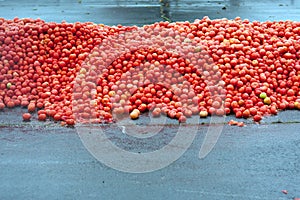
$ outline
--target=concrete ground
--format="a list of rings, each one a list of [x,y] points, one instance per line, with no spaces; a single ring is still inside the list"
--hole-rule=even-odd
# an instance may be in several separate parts
[[[216,145],[210,154],[204,159],[198,159],[199,150],[208,127],[206,124],[199,126],[197,134],[192,144],[184,154],[176,161],[167,167],[154,172],[137,174],[120,172],[104,165],[95,159],[82,144],[75,128],[64,128],[52,122],[43,123],[34,121],[27,123],[23,123],[21,117],[22,109],[6,110],[0,113],[0,167],[0,199],[7,199],[271,199],[292,199],[300,195],[299,185],[300,181],[300,139],[299,135],[300,125],[300,111],[287,111],[264,120],[259,126],[245,119],[246,127],[240,127],[225,125],[222,133]],[[166,141],[171,139],[172,133],[179,127],[175,125],[166,128],[160,133]],[[145,151],[159,148],[161,140],[157,140],[139,148]],[[137,144],[129,140],[121,140],[122,145],[128,148]],[[112,125],[105,125],[111,132],[119,134],[120,130]],[[288,190],[288,195],[283,194],[281,190]],[[109,139],[115,140],[114,136],[110,134]],[[229,116],[226,121],[233,118]]]
[[[261,125],[255,124],[248,120],[244,120],[247,126],[241,127],[224,125],[223,130],[215,147],[205,159],[199,159],[198,154],[208,128],[209,119],[200,121],[204,125],[199,125],[196,136],[192,144],[180,158],[167,167],[151,173],[132,174],[118,171],[106,166],[93,157],[83,145],[75,129],[63,127],[50,121],[43,123],[34,120],[28,123],[22,122],[21,115],[25,110],[18,108],[12,110],[6,109],[0,112],[0,199],[147,199],[254,199],[273,200],[300,198],[300,111],[286,111],[264,119]],[[233,18],[238,16],[252,20],[299,20],[300,1],[248,1],[244,0],[212,1],[176,1],[164,2],[136,0],[122,1],[69,0],[45,1],[16,1],[0,0],[0,17],[9,18],[18,17],[39,17],[47,21],[58,21],[65,20],[69,22],[82,21],[90,21],[112,25],[120,24],[129,25],[142,25],[168,18],[173,21],[193,20],[207,15],[211,18]],[[167,142],[171,140],[178,128],[177,121],[168,121],[168,126],[162,130],[160,139],[141,146],[137,141],[123,140],[121,135],[118,140],[113,134],[120,135],[120,130],[113,125],[107,125],[102,128],[110,132],[109,139],[114,140],[125,148],[141,149],[146,152],[161,147],[163,140]],[[146,123],[147,117],[142,117],[141,124]],[[281,190],[287,190],[289,194],[284,194]],[[234,118],[229,116],[226,121]]]

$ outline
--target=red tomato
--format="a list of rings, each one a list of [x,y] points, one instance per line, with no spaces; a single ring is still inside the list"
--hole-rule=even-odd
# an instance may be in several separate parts
[[[22,116],[24,121],[30,121],[31,117],[31,114],[29,113],[24,113]]]

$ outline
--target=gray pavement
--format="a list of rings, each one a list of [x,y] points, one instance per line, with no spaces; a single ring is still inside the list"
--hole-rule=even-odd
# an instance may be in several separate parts
[[[255,124],[248,120],[244,120],[247,126],[243,127],[236,127],[225,125],[221,135],[214,149],[205,159],[199,159],[198,154],[209,124],[210,119],[201,120],[195,139],[190,147],[179,159],[167,167],[151,173],[133,174],[121,172],[110,168],[96,160],[83,145],[75,129],[63,127],[50,121],[44,123],[33,120],[28,123],[22,122],[21,115],[25,110],[18,108],[12,110],[6,109],[0,112],[0,199],[147,199],[255,199],[266,199],[270,200],[291,199],[300,195],[300,111],[286,111],[264,119],[260,125]],[[120,1],[71,0],[41,1],[16,1],[0,0],[0,17],[11,18],[16,16],[23,17],[41,18],[47,21],[90,21],[112,25],[120,24],[127,25],[142,25],[168,18],[174,21],[193,20],[207,15],[211,18],[233,18],[238,16],[252,20],[299,20],[300,1],[270,1],[222,0],[208,1],[186,1],[180,0],[161,3],[157,1]],[[103,125],[103,129],[108,130],[109,139],[130,150],[137,151],[150,151],[157,148],[171,140],[178,128],[177,121],[168,120],[165,127],[155,141],[142,143],[135,140],[125,140],[119,129],[113,125]],[[148,118],[144,116],[139,120],[141,124],[147,123]],[[280,190],[288,190],[288,195],[283,194]],[[229,116],[226,121],[234,118]]]
[[[264,0],[266,1],[254,0],[250,1],[246,0],[161,0],[161,4],[159,0],[105,0],[54,0],[50,1],[32,0],[1,0],[0,5],[1,17],[9,18],[13,18],[17,16],[21,18],[27,17],[36,18],[40,18],[47,21],[53,21],[60,22],[65,19],[68,22],[74,22],[79,21],[84,22],[88,21],[110,25],[115,25],[119,24],[126,25],[139,25],[148,24],[168,18],[173,21],[191,21],[208,16],[212,19],[220,18],[224,18],[232,19],[238,16],[252,20],[266,21],[267,20],[299,20],[299,15],[300,1],[294,0]]]
[[[23,123],[20,114],[22,109],[0,111],[0,167],[0,199],[271,199],[292,199],[300,195],[300,161],[300,111],[285,111],[264,120],[262,124],[258,125],[246,120],[246,127],[238,127],[225,125],[222,133],[216,145],[210,154],[205,159],[198,159],[198,153],[208,127],[208,121],[202,120],[204,124],[199,125],[197,134],[190,148],[176,161],[167,167],[151,173],[134,174],[121,172],[107,167],[93,157],[82,144],[75,128],[66,128],[52,122],[33,122]],[[121,131],[114,125],[103,125],[102,129],[108,130],[109,139],[128,149],[143,151],[152,151],[160,148],[162,139],[167,142],[173,138],[172,132],[176,132],[178,128],[175,121],[171,121],[175,125],[169,125],[159,133],[159,139],[140,145],[137,141],[122,138]],[[281,190],[289,190],[289,195],[282,194]],[[146,116],[141,119],[142,123],[148,121]],[[229,116],[226,121],[233,118]]]

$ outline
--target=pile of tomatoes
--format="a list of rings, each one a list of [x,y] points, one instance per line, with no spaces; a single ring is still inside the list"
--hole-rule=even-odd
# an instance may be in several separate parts
[[[293,109],[300,109],[300,22],[285,21],[273,22],[263,22],[243,20],[239,18],[233,20],[223,19],[211,20],[206,17],[192,22],[160,22],[142,27],[110,26],[91,23],[57,23],[31,19],[0,19],[0,110],[20,106],[28,108],[28,112],[23,115],[23,120],[30,120],[32,112],[38,112],[38,120],[44,121],[50,119],[69,125],[77,123],[91,122],[95,123],[112,122],[123,117],[137,119],[140,113],[149,111],[154,118],[163,114],[183,122],[193,115],[205,116],[234,114],[238,118],[251,118],[258,123],[263,116],[277,114],[278,110]],[[127,50],[116,55],[104,45],[112,37],[116,41],[127,32],[134,34],[129,38],[141,38],[141,29],[143,35],[159,35],[155,46],[147,43],[141,46],[125,46]],[[164,45],[169,38],[173,38],[175,44]],[[183,45],[179,52],[177,43]]]

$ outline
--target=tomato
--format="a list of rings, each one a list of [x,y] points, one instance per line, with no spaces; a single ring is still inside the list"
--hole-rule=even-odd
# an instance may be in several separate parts
[[[192,115],[198,114],[202,117],[234,113],[236,117],[253,117],[253,121],[260,121],[263,116],[269,114],[275,115],[279,110],[299,108],[300,65],[299,61],[300,53],[298,23],[289,21],[281,22],[252,22],[238,18],[233,20],[223,19],[211,20],[207,18],[190,23],[174,23],[162,22],[145,26],[145,30],[149,33],[159,34],[167,40],[169,36],[182,44],[183,52],[168,51],[164,48],[156,48],[144,46],[139,49],[134,46],[128,46],[129,51],[112,61],[108,59],[112,53],[108,47],[98,48],[105,38],[126,31],[136,30],[136,27],[127,27],[121,26],[111,27],[89,23],[49,23],[39,20],[14,18],[14,20],[1,19],[0,42],[1,57],[0,62],[0,111],[6,107],[12,108],[20,105],[28,108],[28,112],[33,112],[39,108],[38,115],[42,119],[48,116],[56,121],[60,120],[69,125],[75,124],[74,115],[78,114],[84,118],[96,118],[94,122],[110,122],[114,119],[112,113],[117,115],[127,112],[133,115],[137,118],[135,108],[141,112],[151,110],[154,117],[165,114],[182,122]],[[171,49],[181,48],[173,42],[169,43]],[[161,43],[160,39],[154,39],[150,44]],[[140,38],[139,32],[134,32],[136,38]],[[184,48],[191,45],[192,49]]]
[[[154,110],[152,112],[152,116],[155,117],[159,117],[161,114],[161,109],[159,108],[154,108]]]
[[[31,114],[29,113],[24,113],[22,116],[24,121],[30,121],[31,117]]]
[[[0,102],[0,110],[3,110],[5,108],[5,104]]]
[[[254,115],[253,120],[256,122],[260,122],[262,120],[262,116],[258,114],[256,115]]]
[[[179,122],[181,123],[185,123],[187,119],[184,115],[181,115],[178,119]]]
[[[41,121],[45,121],[47,117],[46,114],[43,113],[38,115],[38,120]]]
[[[34,103],[29,103],[28,108],[28,112],[34,112],[36,109],[36,107]]]
[[[66,124],[69,126],[73,126],[75,124],[75,120],[73,119],[66,119]]]
[[[130,114],[130,118],[132,119],[136,119],[139,118],[140,112],[138,109],[134,109]]]

